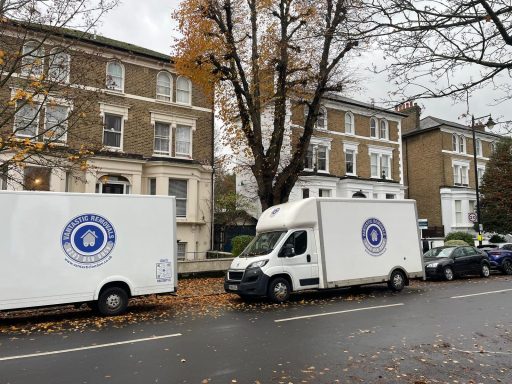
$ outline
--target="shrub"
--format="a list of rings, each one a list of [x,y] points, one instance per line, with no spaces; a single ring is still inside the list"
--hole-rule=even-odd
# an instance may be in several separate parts
[[[494,244],[498,243],[502,243],[506,242],[506,240],[503,236],[496,234],[493,234],[489,240],[490,243],[494,243]]]
[[[466,232],[462,232],[458,231],[460,232],[452,232],[448,234],[445,238],[445,242],[452,240],[461,240],[467,243],[467,245],[474,245],[474,239],[472,234]]]
[[[234,237],[231,239],[232,249],[232,253],[234,257],[238,256],[246,247],[252,240],[254,236],[246,235],[241,235],[239,236]]]
[[[445,246],[467,246],[470,245],[466,242],[462,240],[449,240],[444,243]]]

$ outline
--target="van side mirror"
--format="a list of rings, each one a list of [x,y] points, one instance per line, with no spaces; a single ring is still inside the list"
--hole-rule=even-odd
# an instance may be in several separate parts
[[[279,257],[291,257],[295,255],[295,251],[293,245],[291,244],[285,244],[282,248],[279,254]]]

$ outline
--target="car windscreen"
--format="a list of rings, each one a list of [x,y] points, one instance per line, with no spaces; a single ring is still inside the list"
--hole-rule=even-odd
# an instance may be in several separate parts
[[[446,249],[442,247],[437,247],[429,250],[425,253],[424,252],[424,257],[428,258],[432,258],[437,256],[443,249]]]
[[[443,258],[450,257],[453,252],[456,248],[454,247],[447,247],[449,248],[444,248],[434,257],[439,258]]]
[[[261,255],[265,255],[271,252],[283,237],[287,231],[274,231],[272,232],[266,232],[257,234],[255,238],[254,238],[240,255],[240,257],[252,257]]]

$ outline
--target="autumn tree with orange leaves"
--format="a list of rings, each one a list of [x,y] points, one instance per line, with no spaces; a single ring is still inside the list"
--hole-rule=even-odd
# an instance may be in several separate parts
[[[49,173],[55,170],[81,175],[88,168],[87,159],[92,155],[94,147],[87,138],[73,133],[73,128],[80,124],[87,124],[88,113],[98,102],[98,92],[84,92],[79,85],[88,83],[88,79],[91,75],[91,61],[76,45],[76,41],[93,30],[102,16],[117,4],[117,0],[72,0],[52,1],[30,0],[0,0],[0,188],[48,189],[49,185],[41,185],[43,179],[49,180]],[[74,65],[70,66],[71,57]]]
[[[257,184],[257,192],[263,209],[286,201],[301,171],[319,111],[322,98],[326,93],[343,91],[351,78],[346,71],[346,62],[377,32],[374,25],[370,31],[365,23],[371,16],[360,1],[330,0],[184,0],[175,14],[182,37],[178,39],[175,54],[178,70],[206,86],[214,86],[217,105],[226,128],[229,144],[238,158],[249,158],[249,165]],[[286,118],[291,102],[307,108],[303,133],[293,146],[291,155],[285,158],[282,154],[283,141],[286,134]],[[270,114],[271,128],[262,125],[262,115]]]

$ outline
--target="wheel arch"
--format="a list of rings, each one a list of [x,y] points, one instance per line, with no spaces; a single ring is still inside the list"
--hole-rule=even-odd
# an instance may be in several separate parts
[[[113,287],[119,287],[125,290],[129,298],[133,296],[133,284],[127,279],[123,277],[119,276],[112,276],[102,281],[98,286],[94,294],[94,300],[98,300],[99,296],[100,296],[101,292],[108,288]]]
[[[267,287],[268,289],[268,287],[274,279],[279,278],[283,278],[287,280],[290,285],[290,290],[293,291],[294,291],[293,281],[290,275],[286,273],[279,273],[270,277]]]
[[[387,279],[388,283],[391,279],[391,275],[396,271],[400,271],[402,273],[403,273],[405,280],[405,285],[408,286],[409,284],[409,276],[406,270],[401,266],[393,266],[388,274]]]

